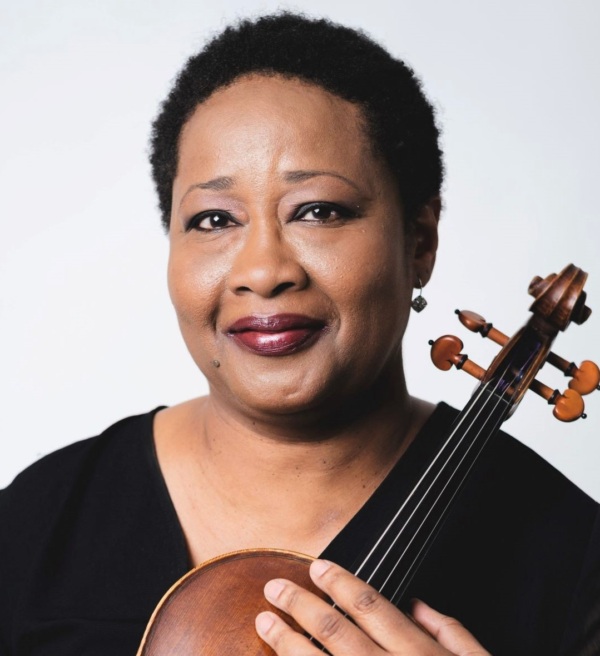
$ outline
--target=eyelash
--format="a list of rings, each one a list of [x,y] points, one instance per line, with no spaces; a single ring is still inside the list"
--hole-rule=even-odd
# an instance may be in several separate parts
[[[337,213],[340,220],[356,218],[358,216],[357,212],[346,207],[335,203],[325,202],[313,202],[313,203],[301,205],[296,208],[292,219],[297,220],[316,210],[324,210]],[[318,215],[312,222],[324,223],[337,220],[330,217],[324,217],[319,219]]]
[[[186,231],[196,230],[200,232],[210,232],[222,230],[230,226],[225,226],[209,228],[203,228],[199,225],[206,219],[210,219],[214,217],[221,219],[226,219],[233,224],[237,224],[234,218],[227,212],[220,210],[208,210],[192,216],[186,227]]]
[[[301,204],[295,207],[292,216],[292,221],[299,221],[309,213],[322,210],[329,211],[330,215],[322,218],[316,216],[308,222],[323,224],[336,221],[355,218],[358,216],[357,212],[341,205],[335,203],[325,202],[314,202],[307,204]],[[186,231],[195,230],[201,232],[213,232],[223,230],[232,226],[227,225],[210,228],[202,228],[200,225],[204,220],[213,218],[224,219],[235,225],[240,225],[229,213],[221,210],[207,210],[192,217],[186,227]],[[337,214],[339,218],[331,218],[331,213]]]

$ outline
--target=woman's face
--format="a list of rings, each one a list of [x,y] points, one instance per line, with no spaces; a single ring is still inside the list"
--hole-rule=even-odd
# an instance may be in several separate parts
[[[183,335],[194,360],[208,378],[212,394],[235,409],[251,415],[292,414],[360,396],[382,376],[402,375],[400,347],[408,316],[411,296],[419,275],[426,283],[435,256],[435,209],[424,209],[415,236],[409,238],[404,227],[402,209],[392,178],[364,135],[359,108],[315,86],[296,80],[253,75],[211,95],[196,111],[181,131],[178,172],[174,182],[170,234],[169,288]]]

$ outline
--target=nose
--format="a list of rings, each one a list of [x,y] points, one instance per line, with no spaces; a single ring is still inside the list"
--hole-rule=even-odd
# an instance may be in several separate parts
[[[308,284],[308,275],[298,258],[294,248],[286,241],[283,228],[278,222],[249,225],[242,229],[247,231],[241,247],[236,254],[229,276],[229,287],[234,294],[254,293],[266,298],[272,298],[286,291],[301,290]]]

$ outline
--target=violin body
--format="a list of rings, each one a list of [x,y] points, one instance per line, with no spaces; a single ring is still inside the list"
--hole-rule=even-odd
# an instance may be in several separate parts
[[[155,610],[146,631],[137,656],[222,656],[226,654],[242,654],[246,656],[264,656],[274,654],[273,650],[259,638],[253,626],[258,611],[269,610],[283,616],[282,612],[268,603],[262,590],[269,580],[284,576],[325,599],[324,595],[311,581],[308,570],[313,558],[297,553],[279,550],[256,549],[234,552],[211,560],[190,571],[167,592]],[[286,622],[293,624],[290,617],[285,615]]]

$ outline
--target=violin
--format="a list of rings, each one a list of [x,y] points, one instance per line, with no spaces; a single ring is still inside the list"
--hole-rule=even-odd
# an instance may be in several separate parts
[[[516,334],[509,338],[475,312],[457,310],[458,318],[465,327],[499,344],[502,348],[487,370],[474,363],[462,352],[463,344],[457,336],[446,335],[431,343],[431,359],[439,369],[448,370],[453,366],[475,376],[480,382],[467,405],[460,413],[438,452],[428,465],[383,532],[365,548],[366,555],[353,572],[397,605],[403,601],[409,584],[441,527],[453,502],[486,445],[517,407],[527,390],[531,390],[551,404],[556,419],[567,422],[585,417],[583,396],[599,388],[600,368],[588,359],[577,366],[550,351],[556,335],[572,323],[581,324],[591,315],[583,288],[588,274],[570,263],[561,273],[533,279],[528,291],[535,299],[530,308],[532,316]],[[157,606],[146,629],[137,656],[208,656],[237,653],[250,656],[275,654],[257,635],[254,626],[255,615],[264,610],[276,612],[295,628],[300,629],[293,620],[267,602],[263,593],[264,585],[273,578],[287,578],[325,598],[311,581],[307,570],[313,558],[302,554],[280,550],[250,549],[227,554],[211,560],[192,570],[172,586]],[[553,390],[535,378],[545,362],[555,366],[571,379],[565,392]]]

